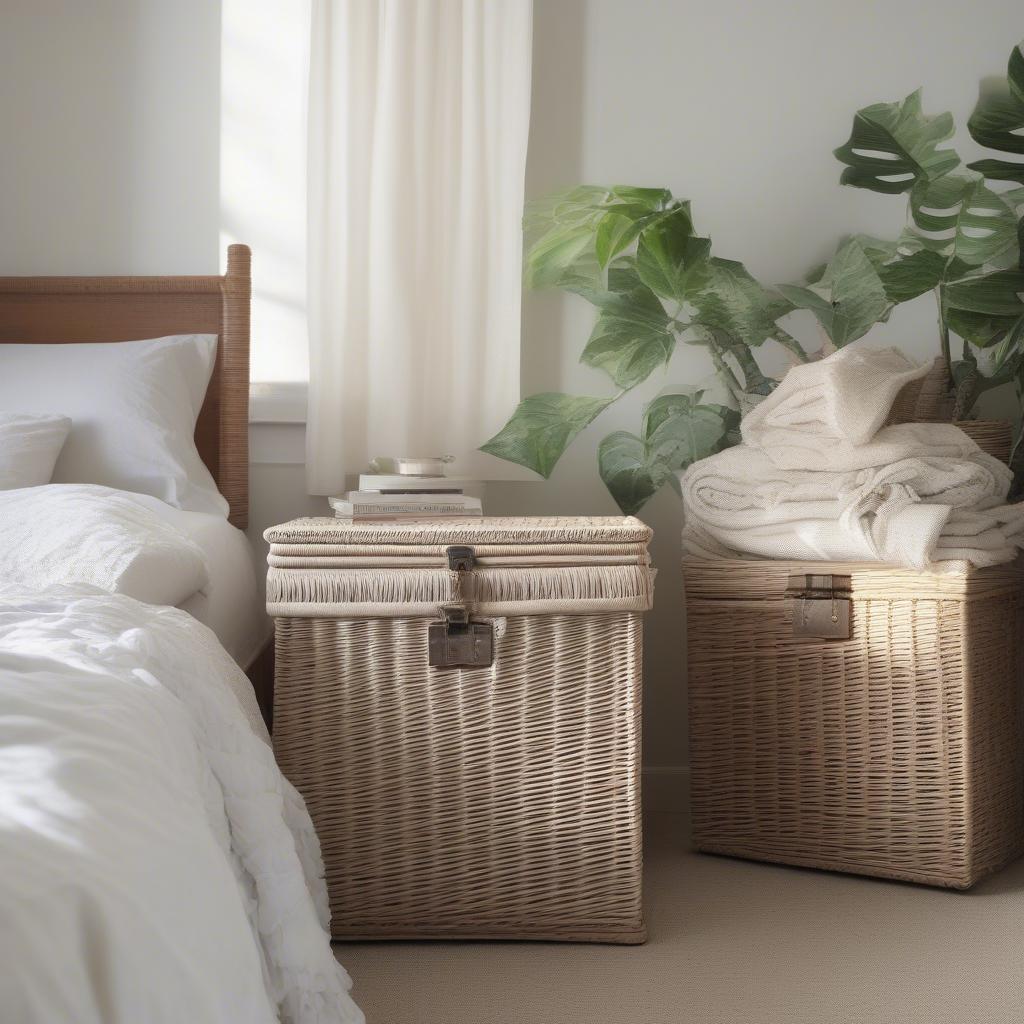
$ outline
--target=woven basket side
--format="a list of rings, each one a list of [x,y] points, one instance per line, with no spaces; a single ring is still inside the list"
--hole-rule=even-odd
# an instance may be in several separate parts
[[[425,665],[427,619],[278,619],[274,743],[282,770],[304,796],[321,840],[328,881],[334,938],[514,938],[635,942],[642,940],[640,795],[639,791],[641,626],[639,613],[510,617],[491,668],[436,670]]]
[[[956,398],[945,362],[942,358],[936,358],[927,375],[905,385],[894,402],[887,421],[887,425],[915,422],[952,422],[967,434],[982,450],[1005,463],[1009,462],[1012,440],[1012,423],[1000,420],[954,420],[956,409]]]
[[[1020,590],[971,601],[953,597],[854,598],[850,641],[805,640],[792,637],[792,601],[687,599],[693,825],[697,848],[745,857],[965,888],[1022,852],[1022,776],[1019,762],[1022,737],[1019,712]]]
[[[1012,425],[1009,421],[995,420],[966,420],[964,421],[954,421],[956,426],[963,430],[983,451],[1004,463],[1009,464],[1012,445]]]
[[[1024,849],[1024,798],[1020,781],[1024,776],[1024,600],[1019,592],[1011,598],[972,605],[967,611],[963,638],[965,666],[968,683],[967,731],[970,846],[973,876],[981,877],[998,869]]]

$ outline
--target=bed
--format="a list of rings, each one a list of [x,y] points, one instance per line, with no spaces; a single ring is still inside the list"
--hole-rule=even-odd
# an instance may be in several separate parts
[[[213,512],[107,480],[73,477],[0,491],[0,984],[5,1019],[24,1021],[306,1022],[363,1020],[327,942],[327,908],[318,843],[301,798],[279,773],[245,672],[263,678],[267,629],[244,530],[248,519],[249,249],[232,245],[223,277],[0,278],[0,413],[21,400],[2,374],[27,352],[75,355],[133,351],[145,339],[210,338],[208,384],[195,401],[193,452],[212,479]],[[65,447],[85,450],[98,433],[72,427]],[[82,388],[100,364],[90,355],[83,365]],[[171,384],[161,382],[157,398],[170,402]],[[165,429],[169,449],[184,442]]]
[[[112,277],[28,277],[0,278],[0,343],[66,344],[127,341],[178,334],[213,333],[220,338],[210,380],[194,431],[197,451],[229,505],[227,522],[243,531],[248,524],[248,450],[250,251],[247,246],[235,244],[228,248],[226,273],[222,276]],[[204,522],[196,516],[181,516],[179,525],[190,531],[218,562],[210,590],[188,602],[187,610],[216,631],[229,652],[250,674],[265,712],[269,706],[270,632],[245,539],[216,516]]]

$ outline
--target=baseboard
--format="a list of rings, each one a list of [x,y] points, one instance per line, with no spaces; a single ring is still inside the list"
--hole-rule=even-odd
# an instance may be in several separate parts
[[[642,768],[643,809],[647,813],[687,813],[689,799],[689,767],[684,765],[653,765]]]

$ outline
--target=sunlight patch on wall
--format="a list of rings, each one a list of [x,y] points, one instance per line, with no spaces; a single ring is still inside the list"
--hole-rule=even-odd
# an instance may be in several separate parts
[[[310,16],[308,0],[222,0],[221,156],[220,189],[221,252],[232,242],[245,242],[253,249],[252,345],[251,378],[254,382],[295,382],[308,380],[308,351],[306,325],[306,108]]]

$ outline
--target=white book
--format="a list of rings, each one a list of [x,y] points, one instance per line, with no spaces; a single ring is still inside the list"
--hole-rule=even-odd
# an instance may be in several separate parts
[[[439,517],[482,516],[482,505],[479,499],[463,495],[403,494],[386,494],[370,492],[350,492],[345,498],[333,497],[328,500],[336,515],[344,517],[390,517],[394,516]]]
[[[419,512],[397,511],[376,514],[360,513],[348,515],[336,510],[335,518],[351,522],[388,521],[456,521],[482,517],[482,512],[462,511],[456,514],[451,513],[439,514],[427,514]]]
[[[469,495],[451,493],[423,492],[397,493],[368,491],[348,491],[343,497],[330,499],[332,504],[337,501],[345,501],[354,505],[377,504],[384,502],[413,506],[438,503],[462,507],[474,507],[480,505],[480,499]]]
[[[359,491],[374,491],[384,493],[411,493],[425,491],[435,493],[463,493],[466,484],[476,484],[477,482],[466,478],[450,477],[420,477],[396,474],[362,474],[359,479]]]

